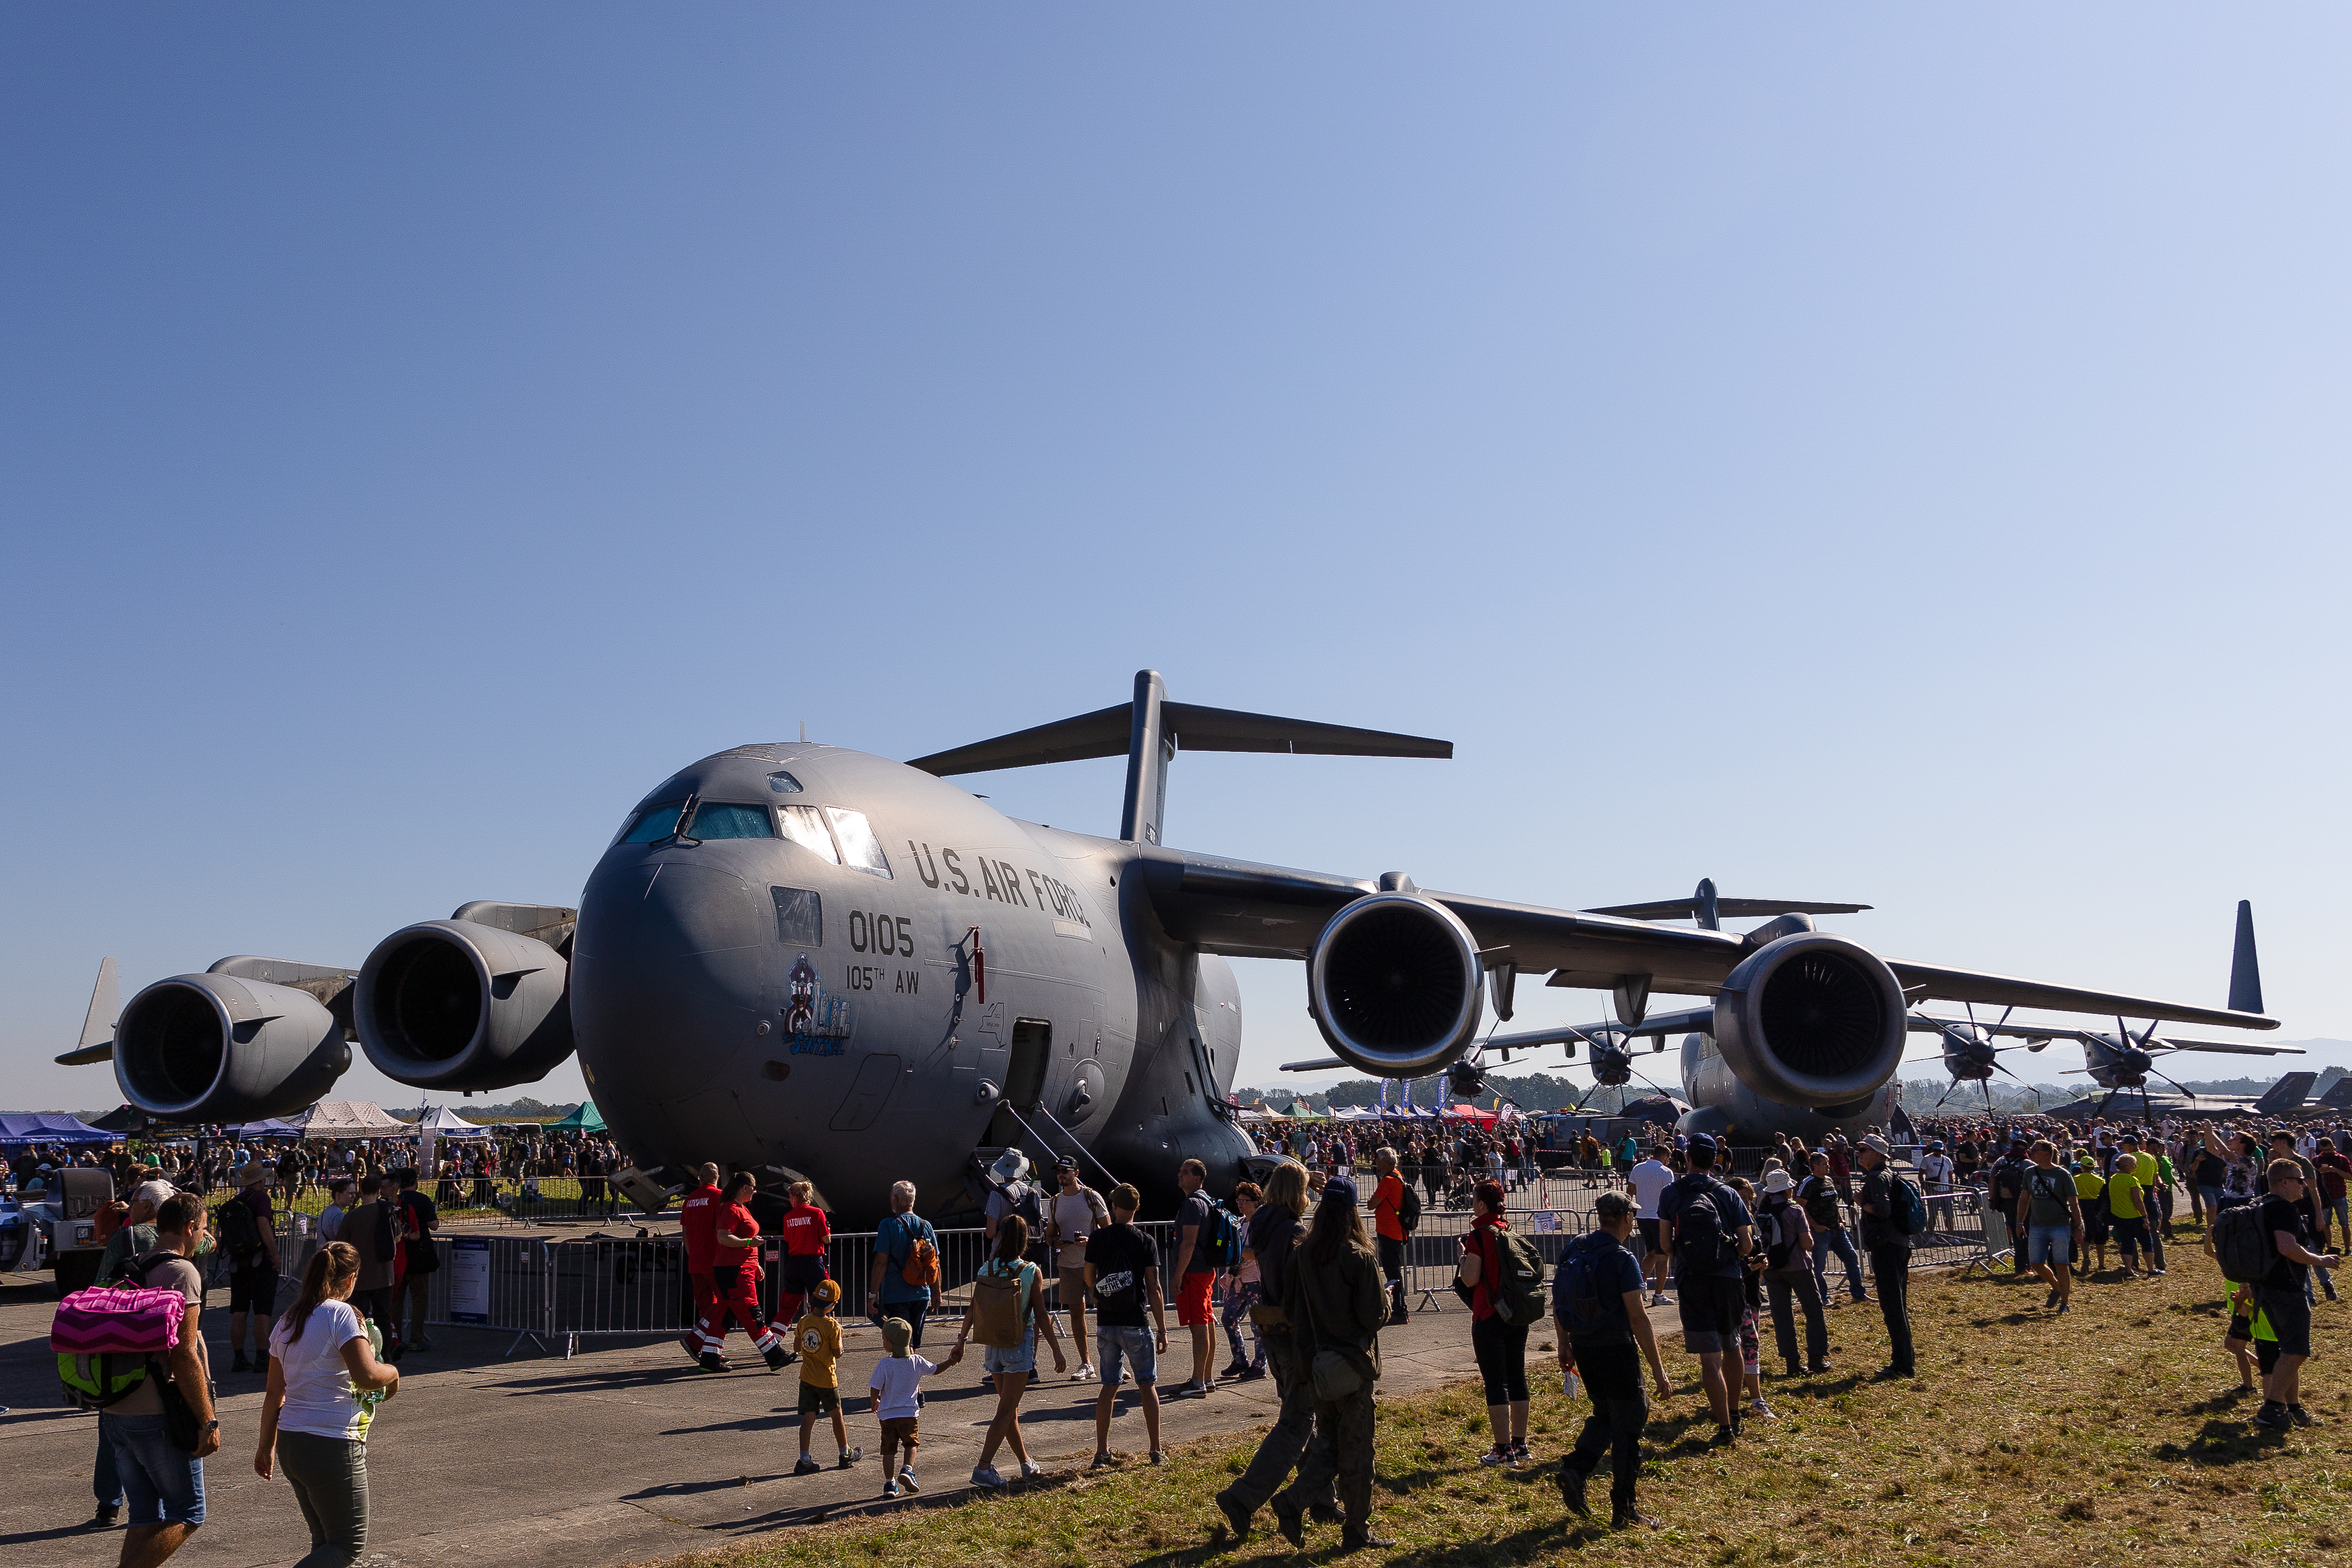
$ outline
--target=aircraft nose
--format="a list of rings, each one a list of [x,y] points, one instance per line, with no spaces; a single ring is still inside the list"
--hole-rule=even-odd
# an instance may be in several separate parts
[[[724,867],[701,863],[671,852],[637,862],[600,868],[583,895],[572,977],[574,1025],[583,1059],[597,1075],[599,1092],[609,1100],[633,1094],[660,1104],[680,1100],[704,1087],[731,1059],[752,1045],[765,1009],[764,977],[775,953],[773,920],[755,889]]]

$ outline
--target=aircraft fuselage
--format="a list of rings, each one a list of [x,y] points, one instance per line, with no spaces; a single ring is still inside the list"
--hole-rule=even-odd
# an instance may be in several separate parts
[[[1219,1191],[1230,1185],[1248,1140],[1220,1113],[1240,1048],[1239,995],[1227,962],[1168,940],[1132,868],[1139,846],[1014,821],[943,780],[886,759],[827,746],[742,747],[687,768],[647,795],[587,882],[572,959],[572,1012],[582,1067],[609,1126],[640,1164],[699,1161],[780,1168],[810,1178],[846,1225],[880,1216],[893,1181],[915,1181],[920,1212],[943,1215],[970,1206],[965,1177],[975,1148],[1015,1145],[1041,1161],[1084,1145],[1108,1172],[1153,1194],[1170,1192],[1181,1160],[1202,1157]],[[687,837],[662,836],[664,808],[696,801]],[[1087,1181],[1108,1185],[1090,1160]]]

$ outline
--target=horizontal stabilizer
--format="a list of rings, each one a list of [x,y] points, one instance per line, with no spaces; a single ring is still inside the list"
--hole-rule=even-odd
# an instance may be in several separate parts
[[[1714,900],[1715,913],[1724,918],[1769,917],[1787,913],[1822,914],[1847,914],[1870,910],[1873,906],[1863,904],[1718,897]],[[1699,899],[1686,897],[1646,903],[1598,907],[1585,913],[1647,920],[1696,918],[1702,910]]]
[[[1345,1069],[1349,1065],[1336,1056],[1314,1060],[1283,1063],[1280,1071],[1317,1071]]]
[[[1176,750],[1272,753],[1308,755],[1452,758],[1454,750],[1450,741],[1167,701],[1159,704],[1163,736]],[[908,766],[940,777],[1125,755],[1130,749],[1133,706],[1124,704],[910,760]]]

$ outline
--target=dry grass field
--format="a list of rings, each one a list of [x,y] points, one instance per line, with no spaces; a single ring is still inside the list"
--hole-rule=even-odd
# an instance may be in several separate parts
[[[1736,1449],[1711,1451],[1695,1361],[1668,1347],[1676,1396],[1654,1413],[1642,1504],[1661,1527],[1616,1534],[1566,1515],[1551,1478],[1583,1414],[1551,1376],[1537,1379],[1532,1467],[1498,1473],[1475,1462],[1487,1439],[1478,1390],[1471,1385],[1381,1403],[1376,1527],[1399,1545],[1351,1561],[1434,1568],[1540,1562],[1571,1550],[1598,1563],[1941,1565],[1997,1560],[2014,1568],[2056,1568],[2127,1561],[2143,1568],[2207,1568],[2231,1562],[2352,1563],[2352,1306],[2320,1305],[2305,1401],[2325,1425],[2282,1437],[2249,1425],[2256,1399],[2235,1395],[2217,1272],[2185,1230],[2167,1279],[2078,1284],[2074,1311],[2063,1318],[2042,1312],[2039,1284],[1920,1274],[1912,1301],[1922,1375],[1906,1383],[1870,1380],[1885,1361],[1885,1333],[1874,1305],[1832,1311],[1833,1373],[1766,1384],[1780,1419],[1754,1422]],[[668,1568],[799,1568],[804,1564],[919,1563],[934,1568],[1056,1564],[1180,1568],[1290,1559],[1266,1512],[1246,1543],[1223,1543],[1211,1497],[1255,1448],[1255,1430],[1190,1445],[1160,1470],[1131,1462],[1107,1476],[1058,1475],[1004,1495],[911,1507],[798,1529],[675,1562]],[[1309,1526],[1308,1555],[1336,1557],[1337,1528]],[[1140,1422],[1124,1416],[1117,1438],[1140,1444]],[[1592,1490],[1605,1518],[1605,1470]]]

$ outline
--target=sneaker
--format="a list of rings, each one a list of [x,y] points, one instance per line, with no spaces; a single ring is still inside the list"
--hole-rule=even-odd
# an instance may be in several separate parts
[[[676,1343],[690,1360],[698,1360],[702,1353],[698,1337],[691,1334],[686,1334],[678,1337]]]
[[[1025,1481],[1033,1481],[1042,1477],[1045,1473],[1041,1466],[1027,1460],[1023,1460],[1020,1464],[1021,1478]]]
[[[1102,1470],[1115,1468],[1116,1460],[1108,1451],[1097,1451],[1088,1468],[1092,1470]]]
[[[1825,1360],[1812,1364],[1807,1368],[1808,1374],[1815,1375],[1825,1375],[1831,1372],[1832,1368]]]
[[[1565,1508],[1580,1518],[1588,1519],[1591,1516],[1586,1491],[1586,1477],[1564,1465],[1558,1473],[1557,1481]]]
[[[1209,1386],[1194,1379],[1189,1379],[1162,1394],[1164,1400],[1182,1399],[1195,1397],[1204,1397],[1209,1391]]]
[[[1244,1542],[1249,1539],[1254,1511],[1244,1509],[1229,1491],[1220,1491],[1213,1500],[1225,1521],[1225,1527],[1234,1543]]]
[[[121,1505],[118,1503],[101,1503],[97,1506],[91,1523],[94,1527],[111,1528],[118,1521]]]
[[[1073,1375],[1073,1381],[1088,1382],[1097,1380],[1098,1371],[1092,1363],[1082,1363]]]
[[[2308,1413],[2300,1403],[2286,1406],[2288,1416],[2295,1426],[2301,1427],[2313,1427],[2322,1425],[2321,1421]]]
[[[1633,1509],[1620,1509],[1612,1511],[1610,1528],[1613,1531],[1639,1528],[1654,1530],[1659,1528],[1657,1521],[1643,1515]]]
[[[992,1465],[974,1468],[971,1475],[971,1485],[990,1490],[1000,1490],[1006,1484],[997,1470]]]
[[[908,1492],[917,1492],[921,1489],[910,1466],[903,1466],[898,1472],[897,1479],[899,1485]]]
[[[1235,1381],[1244,1382],[1261,1379],[1267,1375],[1267,1369],[1263,1364],[1244,1368],[1235,1377]]]
[[[896,1479],[887,1479],[885,1482],[881,1494],[886,1498],[893,1498],[899,1495],[899,1486]]]
[[[1308,1505],[1305,1515],[1310,1521],[1329,1526],[1336,1526],[1344,1522],[1344,1511],[1335,1503],[1318,1503]]]
[[[1513,1443],[1512,1453],[1514,1464],[1524,1464],[1531,1462],[1531,1454],[1528,1445],[1523,1441]]]
[[[1388,1326],[1403,1326],[1409,1322],[1409,1312],[1401,1305],[1393,1308],[1387,1321]]]
[[[2284,1406],[2273,1401],[2265,1400],[2252,1418],[2252,1424],[2281,1432],[2290,1429],[2294,1425],[2291,1414]]]
[[[1748,1406],[1748,1415],[1769,1420],[1777,1420],[1777,1416],[1765,1399],[1760,1396],[1750,1401]]]
[[[1727,1448],[1733,1446],[1737,1439],[1737,1432],[1734,1425],[1719,1425],[1707,1446],[1711,1448]]]
[[[771,1372],[781,1372],[796,1358],[780,1346],[772,1346],[764,1353],[765,1364]]]
[[[2046,1310],[2056,1307],[2061,1300],[2060,1292],[2053,1287],[2046,1296],[2042,1306]]]
[[[235,1353],[232,1364],[229,1370],[233,1373],[248,1373],[254,1370],[245,1352],[240,1348]]]
[[[824,1468],[810,1453],[803,1452],[799,1457],[792,1472],[794,1477],[816,1474],[821,1472]]]
[[[2065,1315],[2071,1312],[2071,1300],[2062,1300],[2056,1309],[2057,1315]]]
[[[863,1458],[863,1447],[854,1447],[841,1451],[838,1458],[836,1468],[845,1469],[852,1467]]]
[[[1236,1356],[1219,1375],[1222,1379],[1230,1380],[1236,1379],[1246,1374],[1249,1369],[1246,1361]]]
[[[1664,1293],[1661,1291],[1653,1291],[1650,1296],[1648,1305],[1652,1307],[1657,1307],[1668,1304]]]
[[[1478,1461],[1482,1466],[1494,1467],[1507,1466],[1513,1462],[1513,1451],[1508,1444],[1504,1444],[1478,1455]]]
[[[698,1359],[698,1367],[703,1372],[715,1374],[730,1372],[732,1368],[723,1356],[714,1352],[704,1352]]]
[[[1368,1528],[1363,1530],[1343,1531],[1339,1551],[1342,1555],[1364,1550],[1385,1550],[1398,1545],[1395,1540],[1373,1535]]]
[[[1169,1457],[1166,1450],[1154,1448],[1150,1455],[1150,1463],[1154,1466],[1164,1466],[1168,1461]]]

